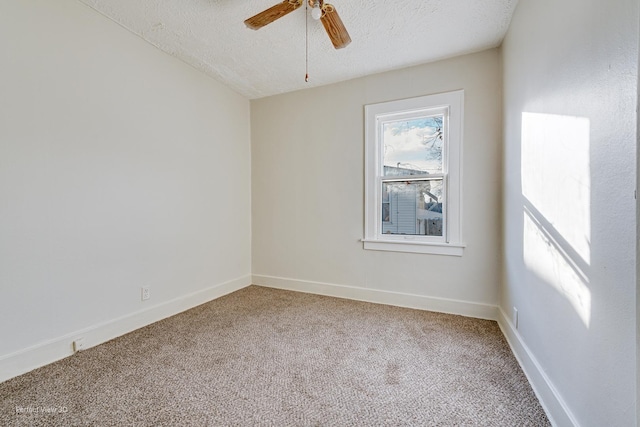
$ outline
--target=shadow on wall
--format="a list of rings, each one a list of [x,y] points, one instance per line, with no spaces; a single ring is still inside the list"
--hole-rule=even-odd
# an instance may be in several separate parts
[[[552,287],[567,300],[587,329],[590,325],[592,311],[589,284],[589,272],[591,257],[591,230],[590,123],[588,118],[524,112],[522,116],[521,172],[523,204],[523,260],[526,268]]]

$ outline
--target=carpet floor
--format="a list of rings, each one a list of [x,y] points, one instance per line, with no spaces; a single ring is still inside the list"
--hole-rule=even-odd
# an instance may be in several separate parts
[[[549,421],[495,322],[464,317],[251,286],[0,384],[0,426],[96,425],[101,426],[461,426],[549,426]]]

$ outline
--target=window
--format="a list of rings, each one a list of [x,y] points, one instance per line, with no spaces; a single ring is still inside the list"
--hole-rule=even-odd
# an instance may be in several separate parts
[[[461,229],[461,179],[463,91],[451,92],[365,106],[365,236],[363,240],[365,249],[439,254],[461,256],[463,252]]]

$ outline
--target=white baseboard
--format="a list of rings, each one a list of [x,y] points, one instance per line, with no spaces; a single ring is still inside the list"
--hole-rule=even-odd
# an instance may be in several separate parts
[[[120,336],[158,321],[251,285],[251,276],[247,275],[242,277],[173,299],[121,317],[88,327],[66,335],[43,342],[7,355],[0,356],[0,382],[4,381],[69,356],[73,354],[72,342],[79,337],[83,337],[84,349],[98,345]]]
[[[302,292],[362,301],[411,308],[446,313],[491,320],[497,320],[497,306],[486,304],[449,299],[432,297],[388,291],[300,280],[262,275],[252,275],[252,281],[254,285]]]
[[[498,323],[511,348],[511,349],[529,381],[534,391],[553,426],[558,427],[578,427],[579,425],[575,418],[550,379],[545,373],[541,366],[500,306],[498,309]]]

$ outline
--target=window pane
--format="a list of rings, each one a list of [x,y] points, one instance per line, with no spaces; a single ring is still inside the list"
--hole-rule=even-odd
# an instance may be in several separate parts
[[[389,194],[387,191],[387,187],[383,185],[382,200],[382,221],[385,222],[389,222],[390,220],[390,211]]]
[[[442,173],[443,127],[443,115],[431,117],[427,117],[383,123],[382,127],[384,152],[384,176],[410,175],[426,175],[430,173]]]
[[[381,226],[383,234],[443,236],[443,215],[442,211],[443,201],[443,180],[437,180],[382,183],[382,191],[388,195],[388,200],[382,202],[382,208],[383,214]]]

